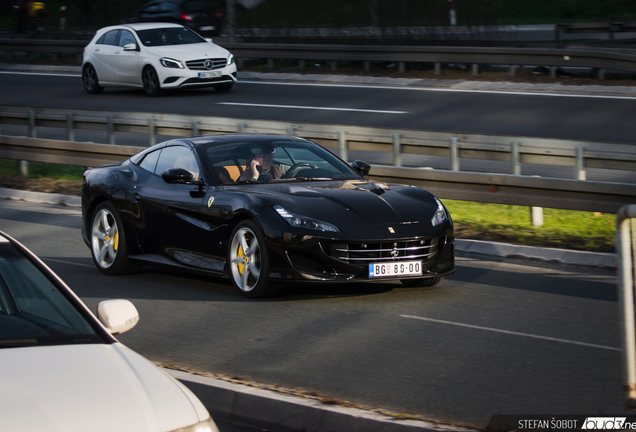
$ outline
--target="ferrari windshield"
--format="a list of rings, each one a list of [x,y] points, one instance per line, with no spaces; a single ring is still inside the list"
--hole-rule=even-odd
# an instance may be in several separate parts
[[[170,27],[166,28],[160,28],[136,31],[141,42],[144,46],[151,47],[173,45],[178,45],[198,43],[205,43],[206,41],[198,35],[185,27]]]
[[[7,348],[28,346],[94,343],[104,342],[96,333],[91,326],[50,280],[8,242],[0,242],[0,348]]]
[[[328,151],[316,144],[306,141],[278,139],[262,139],[219,144],[211,143],[200,146],[203,158],[211,169],[216,181],[222,184],[260,183],[293,181],[344,180],[362,180],[361,176],[344,162]]]

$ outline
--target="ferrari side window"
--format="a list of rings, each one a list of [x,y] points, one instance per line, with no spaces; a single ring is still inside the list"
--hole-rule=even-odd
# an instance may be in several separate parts
[[[157,150],[147,154],[144,158],[139,164],[140,167],[150,172],[154,173],[158,158],[161,151],[162,150]]]
[[[165,147],[161,152],[155,171],[156,174],[161,175],[167,170],[175,168],[181,168],[190,171],[193,175],[194,180],[198,180],[198,174],[200,171],[197,163],[192,153],[188,148],[180,146],[171,146],[169,147]]]

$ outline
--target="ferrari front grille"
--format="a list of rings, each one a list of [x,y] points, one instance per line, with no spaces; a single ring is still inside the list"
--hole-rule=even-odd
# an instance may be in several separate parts
[[[398,240],[380,242],[358,243],[333,243],[324,246],[325,252],[331,256],[351,264],[362,265],[384,261],[415,260],[417,259],[426,261],[432,257],[438,249],[441,239],[435,238],[433,239],[420,239]]]
[[[221,69],[227,65],[227,59],[223,58],[217,58],[215,59],[203,59],[187,61],[186,64],[189,69],[194,70],[208,70]]]

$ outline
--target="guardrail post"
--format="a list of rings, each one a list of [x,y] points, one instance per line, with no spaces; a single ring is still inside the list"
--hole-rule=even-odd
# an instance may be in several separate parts
[[[295,134],[296,127],[291,125],[288,125],[286,129],[286,134],[289,136],[294,136]]]
[[[270,70],[274,68],[274,60],[272,59],[268,59],[267,62],[267,69]]]
[[[338,131],[339,153],[340,158],[344,160],[345,162],[348,161],[346,134],[346,131]]]
[[[72,112],[70,112],[66,114],[66,140],[69,141],[75,141],[74,130],[74,120],[73,118],[74,116]]]
[[[549,71],[550,69],[550,78],[555,79],[556,79],[556,72],[557,68],[554,66],[550,66]]]
[[[194,137],[201,135],[199,129],[200,121],[194,120],[196,121],[192,121],[191,126],[191,135]]]
[[[517,76],[517,72],[518,66],[516,65],[510,65],[510,76],[514,78]]]
[[[148,147],[150,147],[156,144],[156,138],[155,134],[156,132],[155,121],[153,117],[149,117],[148,120]]]
[[[460,171],[460,164],[458,146],[458,137],[450,137],[450,153],[451,171]]]
[[[437,62],[435,63],[434,64],[434,71],[435,75],[441,75],[441,63]]]
[[[370,66],[371,62],[369,61],[364,61],[363,68],[364,72],[366,73],[370,72]]]
[[[405,73],[405,62],[398,62],[398,73]]]
[[[300,71],[304,71],[305,67],[305,60],[301,60],[303,59],[299,60],[299,69]]]
[[[20,176],[24,177],[28,177],[29,169],[29,162],[27,161],[21,160],[19,161],[18,162],[19,172]]]
[[[114,130],[114,120],[113,116],[107,116],[107,144],[109,144],[114,145],[116,141]]]
[[[601,68],[597,69],[597,79],[602,80],[606,79],[605,78],[605,70],[604,68]]]
[[[240,133],[245,133],[246,127],[247,129],[247,124],[245,123],[239,122],[237,125],[237,132]]]
[[[633,226],[630,234],[630,220],[636,219],[636,205],[629,205],[621,208],[617,214],[616,223],[616,247],[619,269],[618,292],[621,320],[623,387],[625,394],[626,406],[630,409],[636,408],[636,336],[634,310],[634,299],[633,286],[634,276],[632,251],[630,243],[636,242]]]
[[[584,147],[580,146],[575,146],[576,160],[576,178],[579,180],[586,180],[586,174],[584,162]]]
[[[479,65],[477,64],[472,64],[472,75],[474,76],[478,76],[479,74]]]
[[[544,222],[543,215],[543,208],[541,207],[531,207],[531,222],[533,226],[542,226]]]
[[[36,138],[37,137],[36,128],[36,114],[34,110],[29,110],[28,113],[28,137],[32,138]]]
[[[515,175],[520,175],[521,173],[520,161],[519,146],[519,142],[513,141],[511,144],[511,156],[512,174]]]
[[[401,135],[398,133],[394,133],[393,136],[393,165],[397,167],[401,167],[402,165],[401,150]]]

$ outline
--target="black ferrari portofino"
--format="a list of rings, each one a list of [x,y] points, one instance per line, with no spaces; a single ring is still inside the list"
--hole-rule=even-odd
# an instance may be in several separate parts
[[[134,272],[141,265],[166,265],[229,278],[242,295],[253,298],[274,295],[283,282],[312,281],[326,283],[362,282],[397,279],[407,286],[432,286],[455,272],[453,222],[444,205],[428,191],[418,187],[382,183],[365,179],[371,166],[358,160],[349,165],[319,145],[308,140],[288,136],[235,134],[172,140],[155,145],[120,163],[85,171],[82,196],[83,235],[99,271],[110,275]]]

